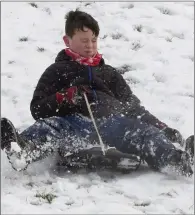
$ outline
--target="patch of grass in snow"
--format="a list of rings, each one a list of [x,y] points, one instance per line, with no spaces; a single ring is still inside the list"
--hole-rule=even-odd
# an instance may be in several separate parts
[[[36,3],[32,2],[30,3],[29,4],[33,7],[38,8],[38,5]]]
[[[190,55],[188,57],[193,63],[194,61],[194,56]]]
[[[123,35],[120,33],[115,33],[117,34],[113,34],[111,35],[113,40],[117,40],[121,38]]]
[[[126,7],[129,9],[130,9],[134,8],[134,4],[130,4]]]
[[[104,39],[107,38],[108,35],[102,35],[104,36],[100,39]]]
[[[143,28],[143,26],[141,25],[135,25],[134,24],[133,29],[139,32],[142,32]]]
[[[174,196],[169,192],[165,193],[162,193],[159,195],[163,196],[167,196],[172,198]]]
[[[70,199],[71,200],[68,200],[65,204],[69,206],[70,206],[75,203],[74,202],[74,201]]]
[[[50,8],[44,8],[44,11],[48,13],[48,15],[51,15],[51,11]]]
[[[163,7],[159,7],[157,8],[162,14],[167,15],[174,15],[174,12],[169,9],[170,8]]]
[[[135,70],[135,68],[131,65],[126,64],[122,65],[122,66],[117,68],[117,71],[121,74],[123,74],[130,71]]]
[[[35,197],[44,199],[45,200],[50,204],[52,203],[52,202],[57,196],[51,193],[37,193],[35,196]]]
[[[14,64],[16,62],[12,60],[10,60],[9,59],[8,64]]]
[[[168,42],[172,42],[173,37],[167,37],[164,39]]]
[[[117,40],[123,38],[124,41],[129,41],[129,39],[122,34],[118,32],[118,33],[113,34],[115,33],[111,34],[111,36],[113,40]]]
[[[45,50],[46,49],[42,47],[38,47],[37,50],[39,52],[44,52]]]
[[[172,189],[171,191],[162,193],[161,192],[160,196],[167,196],[173,198],[179,194],[174,190]]]
[[[84,6],[86,7],[92,4],[93,3],[85,3]]]
[[[126,4],[123,6],[121,7],[124,8],[130,9],[134,8],[134,4],[131,3],[127,5]]]
[[[172,42],[174,37],[180,39],[185,39],[185,37],[183,33],[172,33],[172,36],[168,36],[164,39],[168,42]]]
[[[145,207],[150,205],[151,203],[151,201],[147,200],[145,201],[138,201],[133,204],[136,206],[140,206]]]
[[[131,47],[132,45],[132,50],[136,51],[143,47],[143,45],[141,45],[140,41],[134,41],[133,43],[132,41]]]
[[[184,33],[173,33],[173,36],[179,38],[180,39],[184,39],[185,38]]]
[[[25,37],[20,37],[19,40],[21,42],[27,42],[28,41],[28,37],[27,37],[23,36]]]
[[[182,210],[183,209],[177,208],[171,211],[175,214],[184,214],[182,215],[187,214],[187,213]]]
[[[34,185],[34,183],[33,182],[30,182],[26,183],[26,185],[27,186],[32,188]]]

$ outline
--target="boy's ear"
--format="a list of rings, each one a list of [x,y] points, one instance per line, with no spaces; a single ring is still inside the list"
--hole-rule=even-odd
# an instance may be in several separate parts
[[[63,35],[63,40],[66,46],[69,47],[69,39],[67,35],[65,35],[64,37]]]

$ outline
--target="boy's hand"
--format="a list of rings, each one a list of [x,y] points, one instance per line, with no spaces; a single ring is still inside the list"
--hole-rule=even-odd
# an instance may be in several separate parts
[[[88,87],[82,85],[80,86],[73,86],[67,89],[63,89],[59,92],[56,93],[56,98],[58,103],[60,104],[64,101],[66,101],[70,104],[74,104],[75,105],[79,104],[79,103],[83,98],[83,92],[88,93],[89,91]]]

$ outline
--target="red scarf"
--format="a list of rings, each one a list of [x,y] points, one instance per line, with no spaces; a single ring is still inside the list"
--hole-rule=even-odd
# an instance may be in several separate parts
[[[80,56],[80,55],[72,51],[71,49],[67,48],[66,47],[65,51],[67,55],[71,57],[74,61],[76,61],[81,64],[84,65],[92,66],[96,66],[99,65],[100,61],[102,57],[102,55],[97,52],[95,56],[93,57],[88,57],[88,58]]]

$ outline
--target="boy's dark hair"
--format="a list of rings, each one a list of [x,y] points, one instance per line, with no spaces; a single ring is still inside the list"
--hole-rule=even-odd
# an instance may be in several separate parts
[[[90,15],[84,12],[76,10],[77,11],[71,11],[67,13],[65,17],[66,21],[65,26],[65,31],[66,35],[72,38],[72,37],[77,29],[80,30],[84,31],[84,27],[86,27],[90,29],[95,35],[97,37],[99,34],[100,29],[99,28],[98,22]]]

